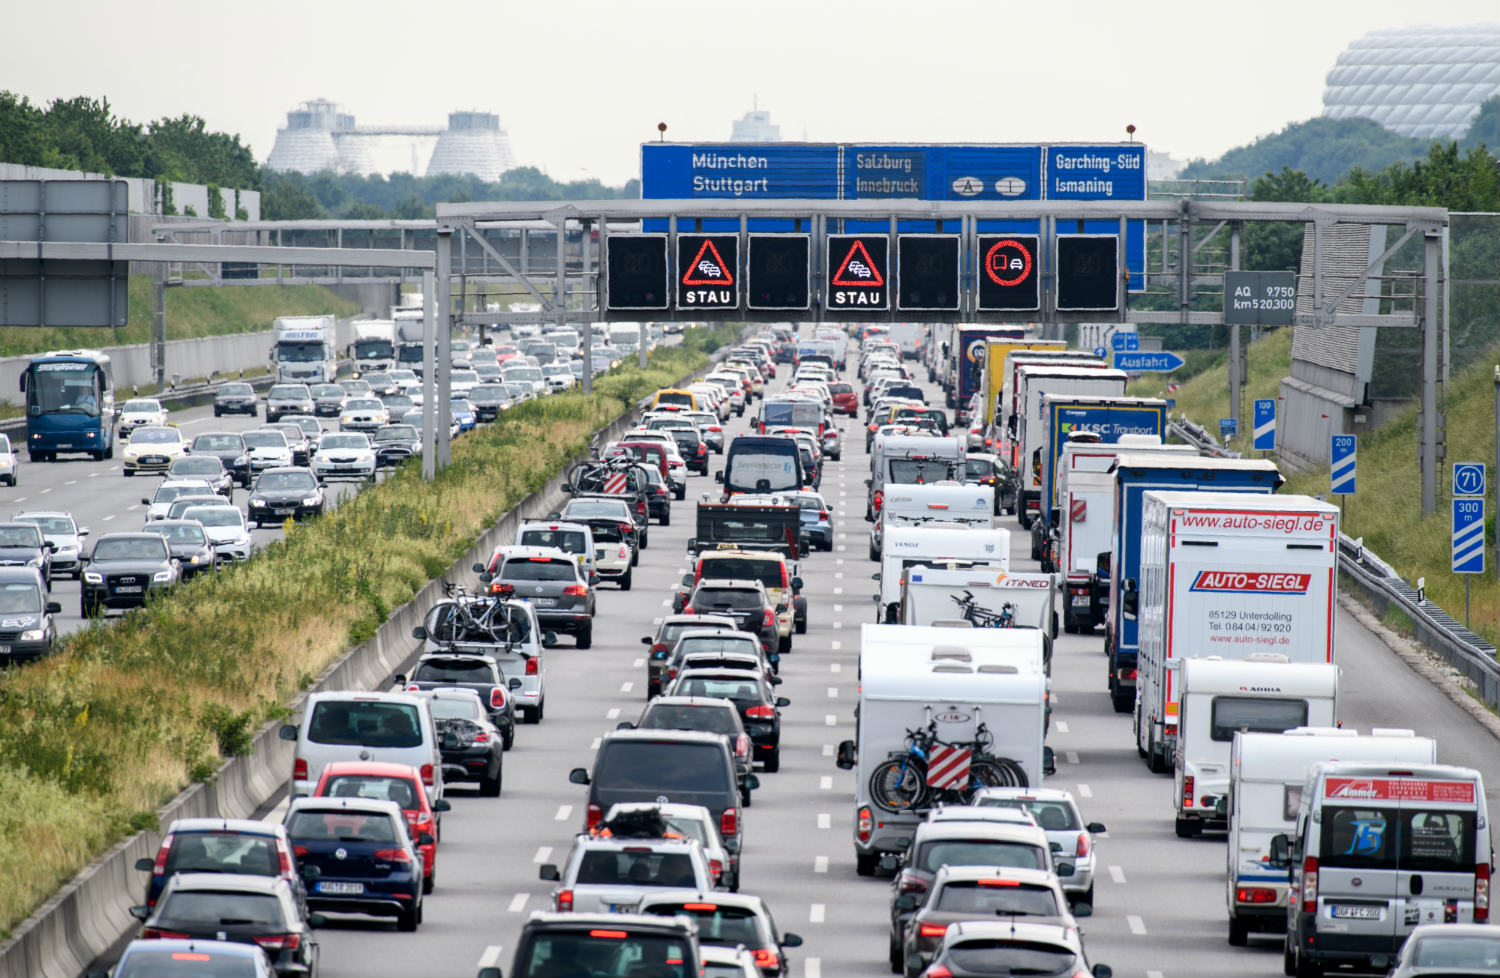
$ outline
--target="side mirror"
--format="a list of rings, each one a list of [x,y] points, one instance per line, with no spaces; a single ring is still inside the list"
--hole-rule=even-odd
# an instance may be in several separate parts
[[[770,684],[774,686],[780,686],[784,681],[781,677],[772,675],[769,679]],[[774,653],[773,652],[771,659],[774,662],[779,662],[779,655]]]
[[[1076,903],[1071,908],[1071,913],[1076,918],[1087,918],[1092,916],[1092,905],[1088,903]]]
[[[1060,878],[1065,878],[1073,876],[1075,872],[1075,864],[1071,863],[1058,863],[1055,868],[1055,874]]]
[[[844,740],[838,746],[836,756],[836,766],[841,769],[848,770],[855,767],[857,756],[854,741],[850,740]]]
[[[90,534],[90,530],[86,528],[80,528],[77,532],[77,536],[82,537],[88,536]]]
[[[780,947],[793,948],[802,946],[803,940],[798,934],[789,932],[781,935],[779,943]]]
[[[132,916],[143,921],[147,919],[150,914],[150,908],[145,905],[137,905],[130,907],[129,912]]]
[[[446,812],[452,809],[451,803],[445,798],[440,798],[430,804],[434,812]]]
[[[411,632],[412,638],[419,640],[426,640],[428,637],[428,632],[425,626],[419,625],[418,626],[414,626]]]
[[[1051,747],[1044,747],[1043,768],[1043,772],[1044,776],[1053,776],[1056,774],[1055,753]]]
[[[649,646],[653,644],[653,640],[651,636],[643,636],[640,641],[644,645]]]
[[[590,782],[589,773],[583,768],[574,768],[569,775],[569,782],[581,785],[588,785]]]
[[[682,585],[690,588],[694,586],[695,582],[694,576],[689,573],[682,575],[680,581]],[[649,640],[645,640],[649,645]]]
[[[693,538],[689,538],[686,545],[687,552],[691,553],[695,553],[698,548],[697,546],[698,542],[695,537]]]
[[[299,867],[299,876],[305,881],[313,881],[318,879],[321,875],[320,867],[313,865]]]
[[[419,834],[416,841],[418,845],[431,845],[435,843],[435,838],[429,833],[424,832]]]
[[[479,574],[479,580],[480,584],[490,584],[494,579],[494,575],[487,572]]]
[[[915,894],[907,893],[898,897],[894,904],[895,909],[899,911],[912,911],[917,908],[918,902]]]
[[[885,871],[894,873],[899,869],[900,863],[898,857],[894,854],[890,853],[886,853],[881,856],[878,864],[881,869]]]
[[[507,689],[514,691],[522,688],[523,682],[520,678],[511,678],[507,684]]]
[[[476,562],[472,565],[471,569],[473,573],[478,574],[484,573],[487,569],[484,564]]]
[[[143,497],[140,504],[149,506],[151,501],[147,498]]]
[[[1092,972],[1094,978],[1113,978],[1113,972],[1109,965],[1099,964],[1093,967]]]
[[[282,726],[279,731],[279,735],[280,739],[294,742],[298,739],[299,733],[298,726],[288,724]]]
[[[58,549],[58,545],[54,542],[46,542],[45,545],[49,552],[55,553]]]
[[[589,577],[589,583],[591,586],[599,584],[600,579],[599,575],[595,572],[590,572]]]
[[[558,642],[558,637],[556,633],[552,631],[545,631],[543,635],[542,643],[544,648],[551,648],[556,646]]]
[[[777,697],[774,704],[779,708],[791,705],[789,698],[785,697]]]
[[[149,872],[154,871],[154,860],[150,857],[140,857],[134,864],[134,868],[139,871],[144,871]]]
[[[715,472],[714,478],[716,483],[720,484],[724,484],[724,474],[722,470]]]
[[[617,730],[630,730],[635,729],[635,723],[631,721],[623,721],[618,723],[616,727]]]
[[[564,484],[560,487],[560,491],[566,494],[572,494],[574,490],[572,486],[568,484]]]
[[[1086,829],[1092,834],[1104,834],[1108,831],[1106,827],[1103,823],[1095,822],[1087,823]]]
[[[62,605],[58,602],[48,602],[46,606],[46,610],[48,614],[60,614],[62,611]]]
[[[503,973],[500,967],[488,967],[480,968],[477,974],[477,978],[503,978]]]
[[[1275,835],[1270,841],[1270,865],[1276,868],[1283,869],[1289,868],[1291,864],[1290,855],[1290,839],[1285,833]]]
[[[323,914],[317,913],[313,913],[308,916],[306,921],[310,928],[320,928],[326,926],[327,922],[327,918]]]
[[[794,591],[799,591],[803,589],[804,585],[803,579],[799,577],[792,577],[791,584]]]
[[[882,576],[881,572],[876,572],[871,575],[871,580],[878,581],[882,580]]]
[[[539,869],[539,879],[546,881],[560,881],[560,874],[557,866],[553,864],[543,864]]]
[[[1138,611],[1138,593],[1133,590],[1124,590],[1121,595],[1121,609],[1123,617],[1130,620],[1136,620]]]
[[[407,675],[398,673],[392,676],[392,685],[402,686],[407,683]]]
[[[754,773],[745,775],[744,782],[744,787],[748,790],[756,790],[760,788],[760,782],[758,777]]]

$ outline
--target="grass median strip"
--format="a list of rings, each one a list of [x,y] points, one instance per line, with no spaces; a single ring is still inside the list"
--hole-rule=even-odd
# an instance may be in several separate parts
[[[348,648],[369,638],[389,614],[465,553],[480,533],[587,447],[591,434],[652,392],[707,364],[706,352],[735,338],[735,329],[690,330],[682,346],[653,351],[648,370],[626,367],[596,381],[594,395],[567,392],[524,404],[454,443],[451,465],[431,483],[420,479],[420,460],[412,461],[319,520],[294,527],[247,563],[193,581],[161,601],[72,635],[53,658],[0,677],[0,832],[21,843],[0,850],[0,935],[8,931],[116,840],[155,823],[155,812],[190,782],[210,778],[225,757],[245,752],[257,727],[286,713],[284,705]]]

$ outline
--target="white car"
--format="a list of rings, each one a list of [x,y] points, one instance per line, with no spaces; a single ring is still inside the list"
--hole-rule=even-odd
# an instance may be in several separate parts
[[[501,366],[504,383],[525,383],[530,384],[534,393],[538,394],[545,393],[547,389],[547,384],[541,368],[527,364],[511,366],[516,361],[512,360]]]
[[[421,379],[417,377],[413,370],[402,368],[387,370],[387,375],[397,386],[400,391],[411,396],[413,390],[420,391],[422,386]]]
[[[455,368],[451,371],[449,380],[450,386],[450,394],[458,394],[466,396],[471,389],[480,383],[479,375],[473,369],[457,369],[455,363]]]
[[[17,484],[18,466],[18,459],[11,445],[8,435],[0,434],[0,480],[13,487]]]
[[[375,397],[351,397],[345,403],[340,414],[340,431],[372,431],[390,422],[389,411],[383,402]]]
[[[575,379],[570,368],[565,364],[549,364],[541,368],[543,375],[550,390],[555,391],[565,390],[573,386]]]
[[[127,437],[137,428],[148,425],[157,426],[164,426],[168,423],[167,419],[168,413],[159,400],[152,398],[133,398],[126,401],[118,412],[118,432],[121,437]]]
[[[376,453],[367,435],[356,432],[325,433],[311,459],[311,470],[320,481],[339,479],[374,479],[377,463]]]
[[[1074,864],[1073,875],[1060,879],[1064,890],[1071,901],[1093,904],[1096,864],[1093,836],[1107,832],[1105,825],[1085,822],[1071,792],[1064,789],[1047,788],[985,787],[976,792],[971,804],[977,808],[1000,807],[1016,809],[1029,813],[1039,828],[1045,832],[1050,843],[1061,847],[1055,858]]]
[[[716,884],[731,891],[737,891],[739,881],[728,851],[718,830],[717,823],[710,811],[702,805],[648,802],[616,803],[606,813],[604,821],[611,822],[620,814],[650,810],[657,810],[672,832],[697,841],[708,859]]]
[[[293,466],[294,462],[294,454],[283,433],[275,430],[258,429],[244,432],[243,436],[249,456],[250,467],[253,474],[268,468]]]
[[[165,472],[173,461],[188,454],[188,447],[178,428],[161,425],[148,425],[136,428],[122,450],[124,475],[128,477],[140,472]]]
[[[166,519],[172,503],[179,497],[191,495],[211,494],[215,493],[213,486],[205,480],[191,479],[168,479],[159,484],[153,496],[148,499],[143,497],[141,503],[147,507],[146,518],[147,522]]]
[[[217,558],[221,562],[229,560],[245,561],[249,559],[252,547],[250,532],[243,514],[237,506],[225,503],[188,507],[182,514],[181,519],[198,521],[214,547]]]

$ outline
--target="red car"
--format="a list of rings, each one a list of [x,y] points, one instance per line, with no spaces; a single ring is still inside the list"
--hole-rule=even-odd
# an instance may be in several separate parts
[[[857,416],[860,404],[859,396],[850,383],[836,382],[828,385],[833,403],[833,409],[837,412],[852,416]]]
[[[419,838],[424,832],[435,840],[439,835],[437,813],[450,810],[450,804],[445,798],[430,802],[418,771],[414,766],[385,762],[350,761],[331,763],[325,766],[313,797],[358,797],[394,801],[403,809],[412,839]],[[434,883],[436,842],[416,847],[422,852],[425,869],[423,887],[424,893],[431,892]]]

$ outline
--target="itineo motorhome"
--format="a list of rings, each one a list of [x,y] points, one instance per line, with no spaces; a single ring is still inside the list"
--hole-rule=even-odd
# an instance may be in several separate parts
[[[1139,618],[1140,640],[1134,726],[1138,750],[1153,773],[1168,770],[1178,738],[1180,682],[1174,660],[1215,655],[1244,661],[1252,652],[1277,652],[1292,662],[1333,662],[1339,510],[1312,497],[1208,492],[1146,492],[1142,505],[1139,588],[1126,581],[1122,610]]]
[[[1347,963],[1363,970],[1385,970],[1413,928],[1423,924],[1488,923],[1493,855],[1482,775],[1474,769],[1450,766],[1355,762],[1315,763],[1304,784],[1293,832],[1273,837],[1271,864],[1289,868],[1286,948],[1288,969],[1298,975],[1322,974],[1325,968]]]
[[[1010,533],[1003,529],[980,530],[958,526],[928,525],[915,527],[892,527],[885,533],[881,557],[881,570],[871,577],[880,583],[880,590],[874,597],[878,621],[893,623],[899,621],[902,570],[921,563],[930,564],[936,561],[961,560],[992,566],[997,572],[1008,570],[1010,542]]]
[[[1230,746],[1226,894],[1229,944],[1243,946],[1250,932],[1285,932],[1288,868],[1271,866],[1271,840],[1276,834],[1293,832],[1305,781],[1312,766],[1320,761],[1377,762],[1398,766],[1436,764],[1436,741],[1426,737],[1416,737],[1412,731],[1374,728],[1367,736],[1350,729],[1305,727],[1278,733],[1236,733]]]
[[[968,484],[948,480],[927,484],[906,484],[889,486],[883,504],[870,531],[869,549],[870,559],[879,560],[884,531],[887,527],[916,526],[936,523],[953,524],[987,530],[993,528],[994,490],[992,486]]]
[[[1335,725],[1339,668],[1326,662],[1293,662],[1279,653],[1252,653],[1243,660],[1217,657],[1181,659],[1178,719],[1179,740],[1174,755],[1174,807],[1176,835],[1185,838],[1197,836],[1205,828],[1222,828],[1225,815],[1219,804],[1229,789],[1230,746],[1236,731],[1275,733],[1303,726],[1323,727]]]
[[[883,853],[902,851],[925,812],[895,812],[882,807],[872,797],[871,778],[885,761],[904,752],[906,733],[933,724],[940,743],[971,742],[981,721],[994,739],[989,754],[1012,761],[1028,785],[1040,785],[1044,775],[1051,775],[1051,751],[1044,746],[1047,677],[1026,663],[1041,661],[1041,634],[1029,629],[954,629],[865,624],[861,629],[860,690],[854,739],[839,743],[836,763],[841,769],[854,771],[854,844],[857,873],[872,876]]]
[[[1127,379],[1125,372],[1111,369],[1025,365],[1018,369],[1019,393],[1015,443],[1017,447],[1016,475],[1018,486],[1017,518],[1022,527],[1028,529],[1039,513],[1042,501],[1043,454],[1046,450],[1048,427],[1045,421],[1044,395],[1058,396],[1068,394],[1108,397],[1123,396]]]
[[[1004,627],[1036,628],[1043,633],[1044,670],[1050,675],[1052,643],[1056,633],[1057,616],[1054,608],[1057,585],[1054,575],[1011,572],[961,560],[912,565],[903,570],[901,581],[900,622],[905,625],[985,628]]]

